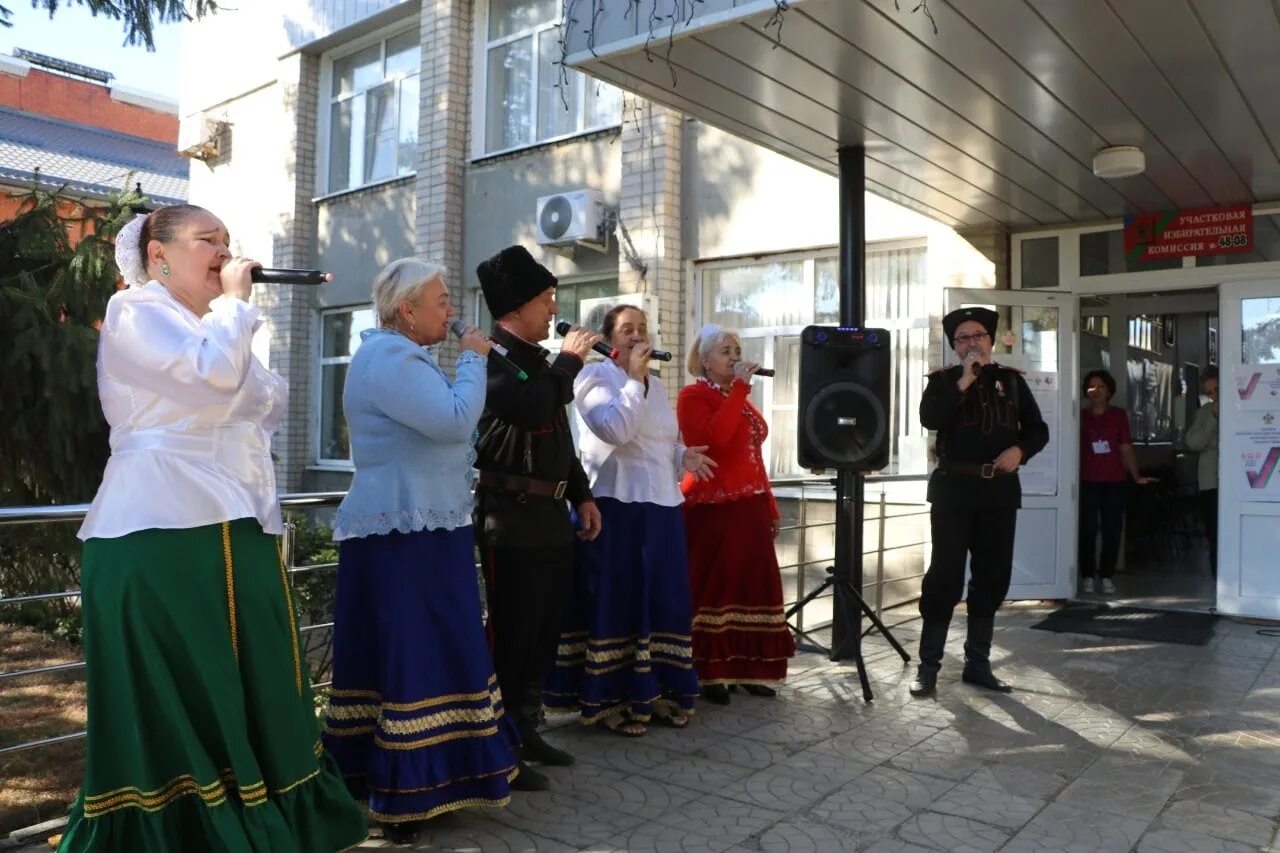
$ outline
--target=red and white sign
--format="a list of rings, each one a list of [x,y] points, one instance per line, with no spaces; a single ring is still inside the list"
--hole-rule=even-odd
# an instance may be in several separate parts
[[[1242,206],[1132,215],[1125,217],[1124,239],[1126,256],[1133,262],[1206,255],[1248,253],[1255,249],[1252,206]]]

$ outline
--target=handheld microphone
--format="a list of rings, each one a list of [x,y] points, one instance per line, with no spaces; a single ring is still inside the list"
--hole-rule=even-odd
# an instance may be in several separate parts
[[[490,341],[490,358],[495,360],[511,373],[520,381],[526,381],[528,377],[527,373],[509,358],[509,350],[500,344]],[[450,330],[456,337],[461,338],[466,332],[469,326],[461,320],[456,318],[451,321],[449,326]]]
[[[754,375],[769,378],[775,377],[775,370],[770,368],[759,368]]]
[[[308,285],[320,285],[332,281],[332,274],[317,270],[287,269],[276,269],[259,267],[251,270],[250,275],[251,281],[255,283],[289,284]]]
[[[592,349],[610,359],[615,359],[619,351],[604,341],[600,341],[593,345]],[[667,362],[672,359],[672,354],[666,351],[656,350],[650,350],[649,359]],[[567,321],[558,321],[555,327],[558,334],[564,336],[575,327]]]

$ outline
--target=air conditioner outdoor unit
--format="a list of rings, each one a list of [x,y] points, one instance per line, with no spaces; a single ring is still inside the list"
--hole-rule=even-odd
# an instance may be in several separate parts
[[[582,189],[538,198],[536,205],[536,236],[538,244],[548,246],[565,246],[584,244],[597,248],[604,246],[606,237],[604,233],[605,215],[603,195],[599,190]]]
[[[202,160],[207,160],[218,156],[220,139],[226,123],[200,113],[183,118],[180,122],[177,146],[179,155]]]

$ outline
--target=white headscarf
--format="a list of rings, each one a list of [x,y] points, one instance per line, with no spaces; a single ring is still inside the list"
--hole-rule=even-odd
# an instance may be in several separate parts
[[[140,239],[143,225],[148,215],[140,214],[122,228],[116,236],[115,247],[115,259],[122,278],[129,287],[141,287],[150,281],[140,245]]]

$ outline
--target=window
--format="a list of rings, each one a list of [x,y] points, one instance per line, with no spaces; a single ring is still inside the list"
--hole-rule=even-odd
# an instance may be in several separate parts
[[[367,307],[349,307],[325,312],[321,315],[321,338],[319,400],[319,444],[317,459],[320,464],[333,463],[349,464],[351,459],[349,433],[343,412],[343,390],[350,361],[360,344],[362,332],[374,327],[374,311]]]
[[[759,261],[708,265],[701,270],[702,320],[738,330],[742,337],[744,358],[775,369],[774,380],[752,383],[752,402],[766,415],[771,429],[765,452],[772,478],[804,474],[797,461],[797,441],[800,334],[806,325],[839,323],[839,274],[837,257],[829,251],[809,256],[793,255]],[[886,473],[924,474],[927,464],[927,434],[918,421],[918,401],[928,369],[929,306],[926,299],[925,246],[918,240],[867,245],[865,295],[867,326],[889,328],[892,337],[891,414],[891,463]]]
[[[332,193],[414,173],[417,146],[420,55],[418,29],[412,29],[378,41],[355,52],[332,59],[328,97],[328,165],[326,191]]]
[[[613,86],[586,77],[578,71],[567,71],[562,82],[559,21],[561,4],[556,0],[489,0],[487,26],[482,30],[477,73],[485,81],[480,90],[485,101],[477,106],[477,153],[483,155],[522,147],[619,124],[621,114],[621,92]]]

